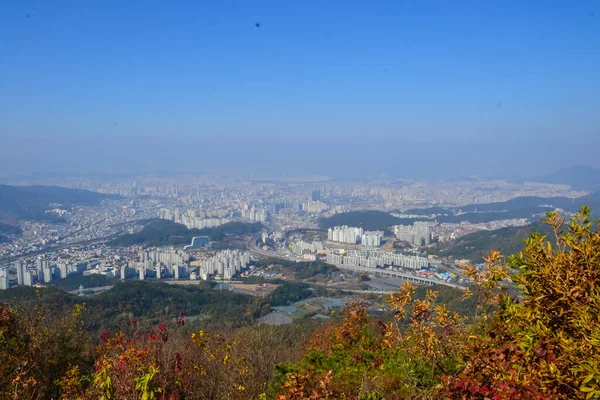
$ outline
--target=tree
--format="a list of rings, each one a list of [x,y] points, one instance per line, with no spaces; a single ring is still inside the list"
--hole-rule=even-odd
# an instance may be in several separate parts
[[[584,206],[563,231],[564,221],[556,212],[549,213],[543,222],[552,227],[554,245],[547,236],[535,233],[527,240],[524,251],[509,258],[507,264],[502,264],[499,253],[495,252],[487,259],[488,268],[482,272],[468,266],[467,273],[475,282],[490,291],[497,290],[490,298],[498,307],[489,320],[483,319],[479,326],[481,334],[471,342],[463,356],[464,368],[460,376],[446,379],[446,393],[452,398],[464,398],[469,392],[471,398],[485,398],[476,391],[502,386],[502,395],[496,398],[550,398],[555,399],[600,398],[600,233],[590,220],[590,209]],[[501,283],[508,279],[519,288],[519,297],[511,297],[502,290]]]
[[[387,301],[395,313],[395,321],[389,323],[375,322],[367,317],[365,303],[353,303],[346,310],[343,324],[319,331],[300,362],[282,366],[275,387],[281,399],[308,399],[325,397],[355,399],[402,399],[406,398],[459,399],[587,399],[600,398],[600,234],[597,226],[594,231],[589,207],[583,207],[563,230],[565,221],[556,212],[548,213],[543,222],[552,228],[553,239],[535,232],[527,241],[523,251],[505,260],[498,251],[491,251],[482,270],[467,265],[465,272],[478,296],[476,317],[464,318],[435,303],[437,292],[428,290],[424,299],[414,298],[415,288],[407,283]],[[518,295],[510,294],[509,287],[516,287]],[[464,294],[469,298],[472,292],[469,288]]]
[[[103,336],[97,350],[98,356],[91,374],[82,374],[77,366],[68,372],[61,381],[62,393],[61,398],[74,400],[95,399],[238,399],[258,398],[268,390],[267,384],[272,377],[276,365],[286,360],[295,359],[294,345],[303,334],[290,327],[270,327],[266,326],[248,327],[230,335],[199,330],[187,337],[172,333],[162,323],[157,329],[144,332],[136,330],[130,335],[119,332],[111,336],[107,331]],[[183,325],[184,319],[179,318],[179,325]]]
[[[0,398],[31,399],[58,398],[60,388],[58,382],[70,369],[85,366],[88,361],[85,354],[86,338],[83,332],[80,316],[84,308],[81,304],[64,313],[52,313],[45,307],[35,307],[30,313],[19,307],[14,308],[3,302],[0,306]]]

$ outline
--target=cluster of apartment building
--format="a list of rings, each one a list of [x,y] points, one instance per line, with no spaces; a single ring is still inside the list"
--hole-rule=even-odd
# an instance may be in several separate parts
[[[371,268],[382,267],[386,265],[412,269],[420,269],[429,265],[427,257],[414,256],[401,254],[397,254],[371,249],[362,249],[360,250],[354,250],[339,254],[332,253],[327,255],[326,260],[328,263],[340,265],[357,266]]]
[[[35,265],[35,269],[28,268],[27,264],[17,261],[14,264],[17,274],[17,285],[32,286],[37,283],[50,283],[56,280],[65,278],[72,273],[81,273],[86,270],[87,263],[80,263],[62,262],[52,263],[48,260],[37,258]],[[0,267],[0,289],[7,289],[10,287],[8,279],[9,272],[7,267]]]
[[[328,229],[328,240],[335,242],[345,243],[352,244],[357,244],[359,243],[364,232],[362,228],[358,227],[350,227],[345,225],[343,226],[337,226]]]
[[[190,256],[184,250],[173,248],[162,249],[142,250],[139,255],[140,260],[145,263],[149,261],[154,263],[175,264],[181,264],[189,262]]]
[[[371,247],[380,247],[383,236],[383,232],[379,231],[363,231],[363,229],[359,227],[337,226],[336,227],[328,229],[328,240],[335,242],[354,244],[362,243],[364,246]]]
[[[392,227],[394,233],[397,239],[403,241],[407,242],[414,246],[418,246],[429,245],[431,242],[431,227],[432,223],[423,221],[418,221],[411,225],[396,225]]]
[[[145,278],[152,277],[159,279],[164,279],[168,278],[177,279],[183,279],[185,278],[196,279],[191,276],[191,270],[187,264],[182,264],[172,263],[168,261],[162,262],[155,262],[149,259],[148,258],[145,262],[140,262],[131,261],[121,267],[120,272],[120,277],[122,281],[137,276],[139,280],[144,280]]]
[[[61,262],[51,264],[49,260],[38,259],[34,270],[29,269],[26,264],[19,261],[13,263],[17,273],[17,285],[32,286],[37,283],[49,283],[56,280],[65,278],[72,273],[80,273],[86,269],[86,263],[73,263]],[[0,267],[0,289],[7,289],[10,287],[9,280],[9,272],[8,267]]]
[[[180,249],[170,248],[166,249],[153,249],[140,251],[139,256],[139,262],[135,261],[130,261],[126,266],[122,266],[120,271],[121,279],[124,280],[136,274],[140,280],[153,275],[156,279],[171,278],[177,279],[190,277],[190,273],[188,263],[190,259],[189,254]]]
[[[245,269],[250,262],[250,257],[249,253],[235,249],[233,250],[228,249],[217,252],[216,254],[201,261],[198,270],[198,277],[204,280],[209,279],[211,275],[219,275],[226,279],[230,279],[243,269]]]
[[[213,210],[203,210],[189,209],[182,211],[178,208],[173,211],[166,209],[161,210],[160,215],[161,218],[170,220],[185,225],[189,230],[194,228],[198,229],[213,228],[228,223],[232,221],[232,211],[223,209]]]

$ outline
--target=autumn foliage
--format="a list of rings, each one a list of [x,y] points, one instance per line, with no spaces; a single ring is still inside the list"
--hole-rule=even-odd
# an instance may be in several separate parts
[[[367,318],[365,304],[354,303],[347,309],[343,325],[323,332],[329,338],[318,340],[301,361],[281,371],[279,385],[280,399],[344,398],[349,399],[585,399],[600,398],[600,233],[590,218],[590,210],[585,206],[568,224],[555,212],[549,213],[544,221],[552,227],[554,234],[551,238],[534,233],[527,241],[524,251],[505,260],[495,250],[486,259],[485,268],[465,267],[465,273],[478,293],[479,305],[475,320],[466,320],[433,303],[437,292],[429,291],[424,299],[415,299],[413,285],[405,284],[399,293],[391,296],[388,302],[395,313],[395,323],[375,323]],[[512,286],[518,288],[518,295],[510,295],[507,289]],[[465,290],[465,297],[471,296],[471,290]]]
[[[463,356],[464,369],[459,376],[445,379],[447,392],[451,398],[486,398],[476,391],[484,388],[497,398],[554,399],[600,398],[600,233],[593,226],[588,208],[584,207],[564,230],[565,221],[555,212],[549,213],[544,221],[553,228],[554,237],[550,239],[536,233],[527,240],[525,251],[509,258],[506,264],[500,263],[500,255],[495,251],[488,259],[489,268],[480,273],[471,267],[466,271],[471,279],[488,290],[488,300],[498,305],[497,311],[489,318],[482,318],[477,325],[478,335],[469,341]],[[502,292],[493,293],[507,278],[519,288],[520,297],[514,299]]]
[[[121,332],[111,336],[104,335],[98,349],[98,353],[93,372],[87,375],[80,373],[79,368],[73,368],[60,383],[63,389],[62,398],[69,399],[239,399],[257,398],[267,392],[267,385],[277,364],[287,359],[295,359],[293,347],[294,334],[289,327],[273,328],[267,326],[242,329],[233,334],[227,335],[198,330],[188,338],[171,337],[168,328],[161,324],[157,329],[146,332],[135,331],[129,336]],[[185,321],[180,318],[180,325]]]
[[[133,319],[128,330],[103,334],[95,350],[87,348],[80,334],[79,306],[59,318],[49,316],[42,308],[29,313],[0,304],[0,398],[15,399],[290,399],[475,399],[479,400],[538,399],[600,399],[600,235],[596,222],[590,221],[590,210],[585,207],[568,223],[556,213],[549,213],[544,221],[553,229],[553,235],[532,234],[521,253],[505,258],[495,250],[486,258],[484,267],[465,266],[464,274],[472,283],[463,295],[475,299],[478,309],[474,316],[461,316],[437,301],[438,291],[429,289],[424,296],[416,296],[415,288],[408,282],[386,300],[393,314],[380,320],[369,317],[367,300],[354,302],[344,309],[343,322],[320,325],[299,351],[296,345],[301,339],[293,327],[249,327],[227,334],[196,330],[190,335],[182,334],[185,317],[181,315],[177,324],[161,325],[152,330],[141,331]]]
[[[58,398],[60,391],[58,382],[70,368],[90,363],[86,351],[86,337],[83,333],[79,317],[83,309],[80,305],[57,315],[49,312],[46,306],[38,307],[26,311],[19,307],[12,308],[5,304],[0,304],[0,399],[31,399]]]

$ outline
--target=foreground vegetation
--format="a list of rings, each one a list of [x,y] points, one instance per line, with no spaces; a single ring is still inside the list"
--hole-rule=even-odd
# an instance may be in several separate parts
[[[481,292],[478,317],[471,324],[443,306],[434,305],[438,293],[430,291],[424,300],[414,298],[415,288],[408,284],[388,300],[395,313],[395,321],[388,324],[367,319],[364,304],[356,303],[347,308],[343,325],[320,330],[301,361],[280,367],[276,387],[285,399],[324,398],[402,399],[407,398],[485,399],[555,399],[600,398],[600,233],[592,228],[589,209],[584,208],[564,231],[563,220],[555,213],[550,213],[545,221],[552,229],[552,240],[537,233],[528,238],[524,251],[505,260],[495,251],[487,257],[485,269],[466,267],[466,274]],[[510,297],[503,283],[508,280],[520,288],[519,296]]]
[[[140,329],[133,318],[130,330],[103,333],[96,348],[88,349],[80,338],[83,307],[77,304],[59,318],[51,318],[39,307],[30,313],[4,305],[0,309],[0,390],[5,398],[118,399],[184,398],[215,399],[493,399],[600,399],[600,233],[590,220],[590,209],[585,207],[568,225],[555,213],[549,213],[545,221],[552,233],[547,236],[535,233],[527,239],[524,251],[505,259],[496,251],[490,253],[483,268],[465,267],[465,272],[473,284],[463,295],[469,299],[474,291],[475,315],[464,317],[440,304],[437,291],[427,290],[424,297],[417,296],[415,287],[407,283],[387,301],[394,313],[392,319],[376,320],[368,317],[366,302],[355,302],[346,308],[343,321],[320,325],[309,337],[292,327],[247,326],[233,333],[216,333],[201,329],[185,330],[185,318],[179,317],[176,324],[161,324],[151,329]],[[513,297],[506,289],[507,284],[516,286],[520,293]]]

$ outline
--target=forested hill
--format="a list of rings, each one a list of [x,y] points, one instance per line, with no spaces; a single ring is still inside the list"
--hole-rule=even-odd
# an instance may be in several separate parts
[[[99,284],[115,284],[113,288],[93,296],[83,298],[53,287],[48,287],[41,290],[22,286],[8,290],[0,291],[0,302],[18,302],[29,307],[44,305],[55,311],[62,310],[71,306],[84,303],[87,310],[86,317],[87,332],[95,335],[107,329],[115,330],[127,326],[131,318],[149,323],[153,321],[166,322],[177,316],[180,311],[189,316],[201,315],[205,318],[204,327],[235,328],[252,324],[259,318],[271,311],[270,306],[286,305],[314,295],[307,284],[290,282],[279,282],[277,289],[265,297],[258,299],[248,295],[227,291],[219,291],[212,288],[210,283],[202,281],[195,285],[171,285],[164,282],[131,280],[122,282],[111,280],[105,281],[90,277],[73,276],[68,279],[78,283],[86,280]]]
[[[21,233],[22,231],[20,227],[12,225],[6,224],[0,222],[0,243],[7,242],[10,240],[8,236],[9,235],[17,235]]]
[[[548,234],[552,231],[549,226],[540,222],[536,222],[525,226],[515,227],[508,227],[490,231],[479,231],[461,237],[454,241],[440,244],[427,250],[427,253],[434,254],[444,257],[451,257],[455,259],[467,259],[475,263],[482,262],[482,258],[488,255],[491,250],[498,250],[504,255],[509,255],[517,253],[525,247],[524,241],[533,233],[537,231],[543,234]]]
[[[570,212],[577,212],[582,205],[588,205],[594,210],[600,206],[600,192],[595,192],[579,198],[553,197],[548,198],[531,196],[519,197],[507,201],[501,202],[482,204],[476,204],[455,208],[465,212],[504,212],[519,213],[524,215],[530,212],[542,212],[546,209],[551,208],[560,208]]]
[[[152,246],[179,245],[190,244],[193,237],[198,236],[207,236],[212,240],[217,241],[221,240],[228,235],[241,235],[259,232],[265,227],[260,223],[252,223],[232,222],[214,228],[196,229],[188,229],[185,225],[179,224],[169,220],[157,219],[149,222],[144,226],[140,232],[132,234],[125,234],[119,237],[112,242],[113,245],[126,246],[141,244]]]
[[[63,208],[69,208],[76,205],[96,205],[105,199],[116,199],[121,197],[114,195],[107,195],[95,192],[79,189],[72,189],[55,186],[20,186],[0,185],[0,219],[31,220],[60,221],[60,219],[51,214],[46,214],[45,211],[56,206]]]

